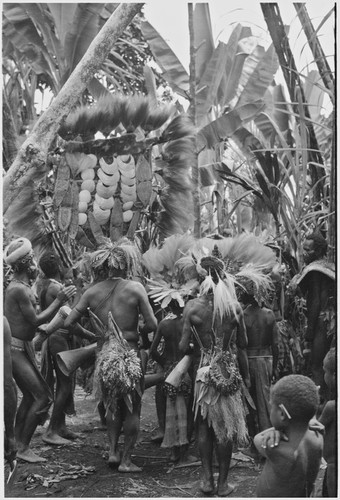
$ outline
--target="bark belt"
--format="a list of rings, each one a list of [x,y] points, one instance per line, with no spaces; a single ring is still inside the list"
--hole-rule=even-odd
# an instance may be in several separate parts
[[[265,348],[253,348],[247,349],[247,353],[248,357],[260,357],[258,356],[265,357],[272,357],[272,354],[271,347],[267,347]]]

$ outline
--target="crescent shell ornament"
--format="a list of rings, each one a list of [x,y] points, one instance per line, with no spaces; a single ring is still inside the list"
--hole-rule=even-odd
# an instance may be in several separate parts
[[[112,163],[106,163],[106,161],[102,158],[99,159],[99,164],[103,171],[108,175],[113,175],[118,173],[118,165],[117,158],[114,158]]]
[[[111,212],[110,209],[104,210],[101,209],[96,201],[94,201],[93,204],[93,214],[97,222],[101,225],[105,224],[109,219],[110,217]]]
[[[116,173],[112,175],[107,175],[101,168],[98,168],[97,175],[104,185],[108,186],[112,186],[116,185],[116,188],[119,180],[119,172]]]
[[[113,196],[112,196],[108,198],[103,198],[96,193],[95,196],[95,200],[101,209],[105,210],[110,209],[114,206],[114,200]]]
[[[125,211],[131,210],[134,204],[134,202],[132,201],[128,201],[124,203],[122,207],[122,210]]]
[[[136,178],[135,176],[131,178],[126,176],[122,174],[121,175],[120,180],[121,178],[121,183],[128,186],[132,186],[136,184]]]
[[[132,194],[136,195],[136,187],[135,185],[131,186],[128,186],[124,184],[121,184],[121,192],[127,195],[132,195]]]
[[[100,197],[107,199],[111,197],[115,194],[117,187],[117,185],[108,187],[104,186],[101,180],[100,180],[97,182],[96,191]]]

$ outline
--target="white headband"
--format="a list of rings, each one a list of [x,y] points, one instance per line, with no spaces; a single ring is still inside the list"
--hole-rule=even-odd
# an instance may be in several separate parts
[[[30,241],[26,238],[22,237],[12,241],[5,249],[4,254],[4,259],[6,264],[10,265],[14,264],[32,252],[32,245]],[[15,248],[19,243],[21,243],[21,247]],[[14,247],[15,249],[12,251],[10,249]]]

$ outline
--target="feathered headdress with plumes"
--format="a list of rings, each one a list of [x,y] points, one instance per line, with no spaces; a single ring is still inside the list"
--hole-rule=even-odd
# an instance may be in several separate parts
[[[187,253],[189,249],[194,243],[194,239],[189,233],[182,235],[176,234],[165,239],[161,248],[152,247],[142,255],[142,262],[150,276],[147,280],[147,287],[149,296],[156,302],[160,304],[162,308],[166,308],[172,300],[177,302],[180,307],[184,307],[186,297],[190,295],[193,287],[197,284],[196,280],[186,280],[182,279],[176,266],[178,259]]]
[[[215,240],[208,238],[203,238],[195,241],[193,247],[189,250],[188,254],[177,261],[176,265],[184,276],[196,277],[201,283],[200,288],[200,294],[213,293],[214,297],[214,319],[218,314],[221,318],[226,314],[236,313],[236,306],[238,302],[238,291],[242,290],[254,296],[260,303],[266,295],[272,291],[273,284],[269,274],[276,262],[276,257],[274,252],[260,243],[258,239],[251,235],[241,235],[234,238],[226,238],[219,240]],[[212,265],[209,265],[209,256]]]
[[[132,241],[127,238],[122,238],[116,242],[112,242],[108,237],[97,251],[90,253],[87,258],[89,264],[92,269],[95,269],[101,266],[106,262],[110,270],[112,269],[126,270],[127,276],[128,277],[136,276],[140,271],[141,255],[137,246]]]

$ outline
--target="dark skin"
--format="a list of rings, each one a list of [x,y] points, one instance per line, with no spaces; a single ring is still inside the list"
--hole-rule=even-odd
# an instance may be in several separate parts
[[[159,324],[150,349],[150,354],[154,360],[158,362],[162,368],[166,369],[174,363],[178,362],[182,358],[183,354],[179,349],[179,343],[181,338],[183,322],[181,315],[181,310],[175,308],[172,312],[178,316],[172,319],[163,319]],[[159,399],[158,404],[161,410],[162,421],[160,418],[162,425],[161,431],[164,437],[166,406],[166,395],[161,388],[158,395]],[[181,449],[173,448],[170,459],[174,461],[181,460],[188,446],[185,446]],[[164,349],[162,355],[158,353],[157,348],[162,338],[164,339]],[[188,421],[192,416],[189,405]],[[190,429],[189,422],[188,425]]]
[[[224,315],[222,322],[218,317],[214,324],[214,333],[212,332],[213,318],[213,295],[205,295],[187,302],[183,314],[183,332],[179,347],[182,352],[186,352],[192,339],[194,346],[193,350],[194,362],[194,379],[195,379],[201,354],[200,347],[192,333],[191,327],[195,327],[198,335],[204,348],[209,349],[213,344],[214,336],[221,341],[223,349],[228,349],[231,339],[236,333],[236,343],[241,355],[242,372],[249,382],[249,375],[247,355],[245,351],[247,344],[247,338],[241,305],[236,304],[236,315]],[[232,453],[232,442],[230,441],[225,444],[217,441],[212,427],[208,423],[199,413],[197,417],[197,428],[198,444],[203,470],[203,478],[200,484],[200,489],[207,494],[212,494],[215,490],[213,475],[213,451],[215,447],[219,468],[217,491],[219,496],[225,496],[231,493],[232,488],[228,483],[228,475]]]
[[[59,368],[56,358],[57,353],[69,350],[67,339],[55,332],[50,335],[48,339],[50,351],[53,359],[53,363],[56,379],[56,391],[53,409],[50,421],[46,433],[43,437],[43,441],[49,444],[62,445],[70,444],[72,439],[76,439],[79,435],[73,432],[66,427],[66,419],[65,410],[69,401],[72,396],[73,386],[72,376],[66,376]],[[45,302],[48,307],[54,301],[63,285],[59,282],[50,282],[45,297]],[[77,323],[72,330],[72,332],[91,341],[96,341],[96,335],[86,330]],[[61,280],[60,272],[57,272],[53,277],[54,280]]]
[[[144,317],[145,327],[150,332],[156,330],[157,322],[149,302],[147,294],[142,284],[134,281],[124,279],[125,273],[116,271],[114,279],[108,279],[89,288],[83,295],[76,306],[65,321],[65,327],[71,327],[86,313],[88,306],[97,316],[106,327],[108,323],[108,313],[111,312],[123,335],[133,349],[138,350],[138,329],[139,313]],[[107,428],[109,440],[109,465],[113,466],[118,465],[119,472],[138,472],[142,470],[131,462],[131,454],[139,433],[141,401],[139,400],[134,402],[132,414],[127,409],[124,403],[121,404],[121,409],[112,419],[112,413],[108,410],[107,417]],[[109,292],[118,279],[117,287],[111,297],[97,312],[96,307]],[[118,449],[118,441],[122,427],[124,432],[124,448],[121,455]]]
[[[310,271],[303,282],[303,289],[306,298],[307,322],[306,340],[304,353],[307,358],[310,357],[312,376],[314,382],[321,387],[320,393],[323,398],[327,398],[327,388],[324,381],[323,370],[323,360],[331,345],[331,338],[327,337],[327,333],[323,318],[319,317],[321,313],[327,309],[330,300],[335,294],[335,282],[323,273],[316,271]],[[315,241],[307,239],[303,245],[304,251],[304,260],[307,265],[314,261],[323,258],[323,253],[320,249],[316,248]]]
[[[30,441],[41,418],[39,413],[49,406],[49,396],[34,367],[25,352],[12,348],[12,356],[13,376],[23,395],[17,414],[15,431],[18,448],[17,457],[29,462],[38,462],[47,460],[35,454],[29,447]],[[19,272],[14,272],[13,279],[22,281],[23,283],[12,281],[6,289],[4,311],[9,323],[13,337],[26,341],[32,341],[38,326],[50,320],[53,315],[75,292],[75,287],[66,287],[61,289],[56,298],[46,310],[37,314],[35,298],[29,284],[31,278],[36,275],[36,264],[33,260],[31,265]]]
[[[10,327],[7,319],[4,315],[3,320],[3,355],[4,393],[4,415],[5,437],[5,457],[10,463],[16,458],[17,449],[14,430],[17,402],[17,393],[15,383],[12,374],[11,335]]]
[[[286,498],[295,496],[300,497],[310,496],[319,470],[322,452],[323,440],[321,434],[309,429],[309,422],[300,421],[296,419],[289,419],[285,413],[276,403],[272,402],[270,419],[274,427],[255,435],[254,443],[259,453],[267,459],[257,486],[257,496],[261,497],[274,496]],[[262,443],[267,443],[267,435],[272,437],[274,429],[285,434],[286,440],[280,442],[278,446],[267,446]],[[305,489],[305,482],[307,486],[307,495]]]
[[[273,356],[271,378],[277,379],[278,375],[277,368],[278,356],[279,352],[278,347],[279,337],[279,333],[274,312],[267,308],[261,308],[256,301],[249,297],[247,302],[251,302],[244,308],[244,318],[248,340],[248,349],[262,349],[271,348],[271,352]],[[250,436],[254,437],[255,433],[255,418],[254,411],[252,409],[247,417]],[[253,383],[250,389],[250,393],[255,402],[257,401],[256,388]],[[268,385],[270,385],[270,381],[268,381]],[[252,446],[252,451],[255,451]]]

